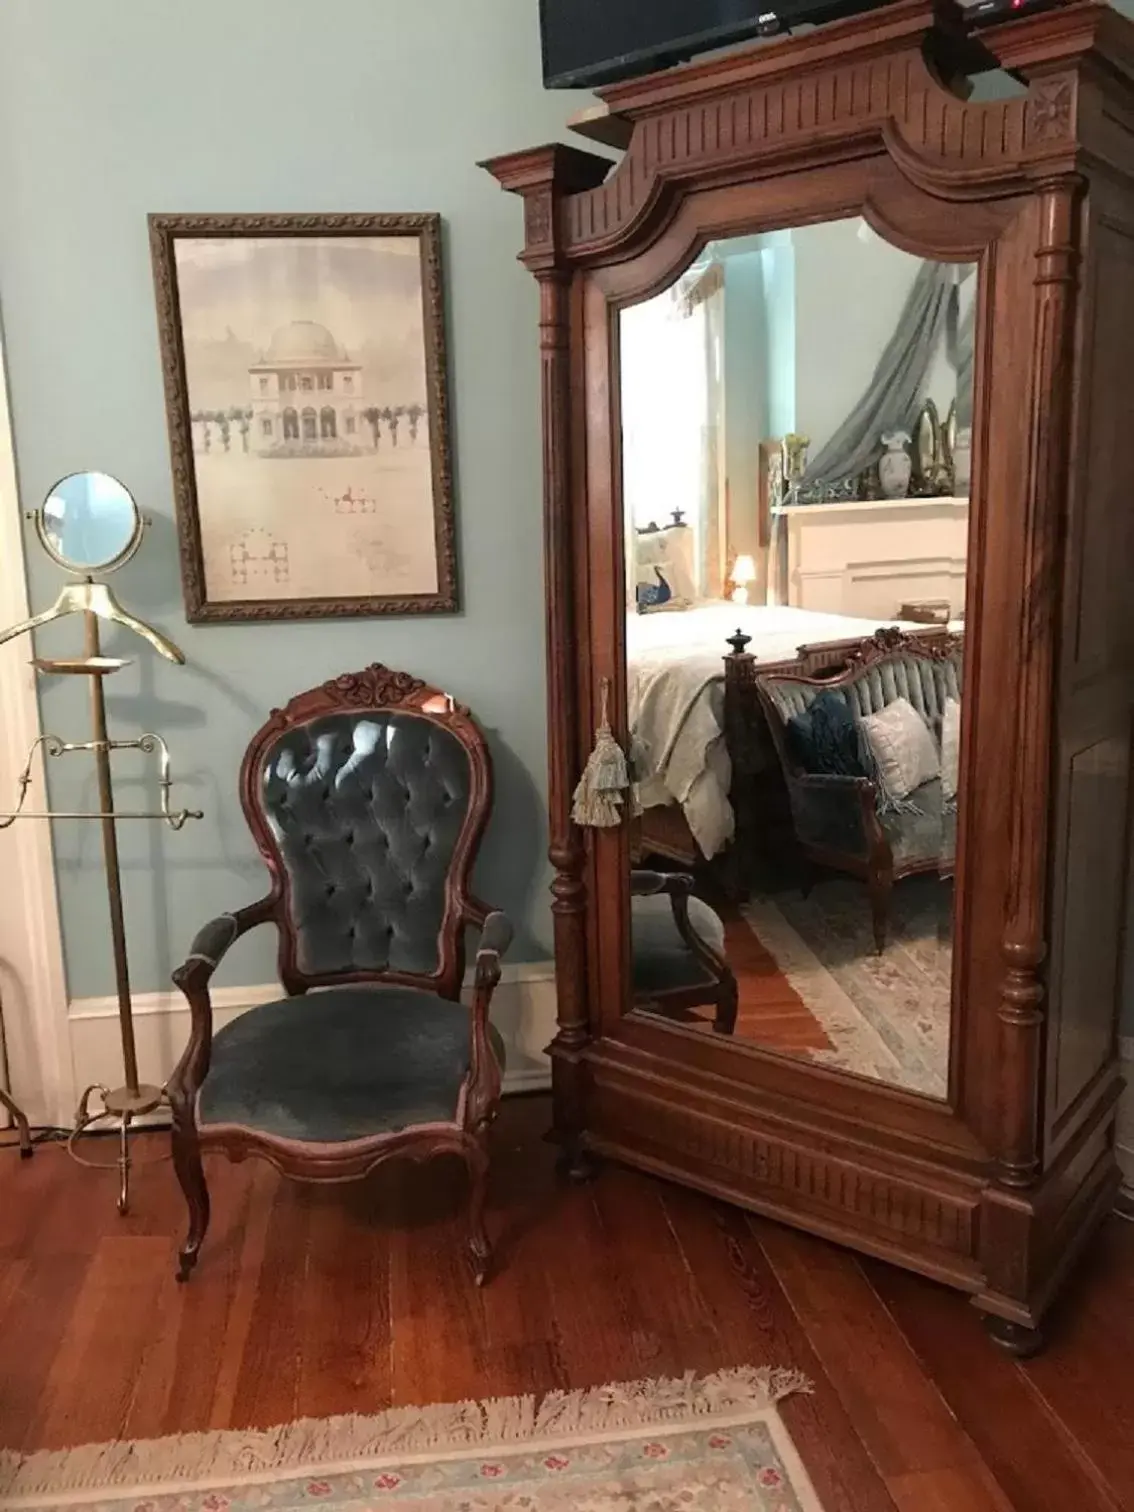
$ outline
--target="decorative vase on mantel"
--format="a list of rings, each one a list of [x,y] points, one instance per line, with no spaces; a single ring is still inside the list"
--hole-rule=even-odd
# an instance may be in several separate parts
[[[878,466],[879,480],[883,496],[888,499],[900,499],[908,497],[912,473],[912,458],[908,449],[911,438],[906,431],[893,431],[884,434],[881,439],[885,449],[880,456]]]

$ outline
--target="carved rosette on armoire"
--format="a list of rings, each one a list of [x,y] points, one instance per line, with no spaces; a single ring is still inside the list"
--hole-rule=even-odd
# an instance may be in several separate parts
[[[1134,420],[1125,373],[1134,334],[1134,26],[1106,5],[1080,0],[973,33],[946,0],[901,0],[867,15],[603,89],[606,114],[578,128],[622,149],[618,161],[556,145],[497,159],[486,165],[504,187],[524,196],[525,263],[540,281],[552,827],[559,1031],[553,1050],[557,1123],[584,1150],[614,1156],[923,1272],[970,1293],[1008,1347],[1034,1348],[1041,1318],[1118,1188],[1113,1122],[1121,1085],[1115,1052],[1129,843],[1134,627],[1125,604],[1134,564],[1126,445]],[[619,312],[669,286],[714,238],[757,235],[852,216],[913,257],[976,265],[971,484],[949,1058],[946,1096],[926,1098],[750,1045],[680,1030],[632,1009],[626,827],[585,838],[570,822],[570,794],[593,738],[601,682],[613,689],[615,733],[626,738],[625,589],[619,394]],[[997,67],[1024,86],[999,99],[971,103],[969,78]]]

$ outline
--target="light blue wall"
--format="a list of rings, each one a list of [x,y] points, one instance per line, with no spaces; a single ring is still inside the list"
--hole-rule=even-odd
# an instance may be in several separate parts
[[[514,260],[521,240],[521,208],[476,167],[477,159],[562,136],[578,97],[542,91],[535,0],[337,0],[324,6],[301,0],[4,0],[0,10],[0,283],[23,503],[32,507],[64,472],[104,468],[128,484],[154,523],[139,555],[116,579],[122,600],[181,644],[189,665],[179,670],[125,640],[113,650],[138,658],[107,687],[121,733],[152,726],[169,737],[181,796],[207,811],[204,821],[175,836],[152,825],[123,830],[123,862],[135,987],[162,988],[197,925],[260,894],[265,878],[241,820],[234,784],[242,750],[269,708],[324,678],[380,659],[439,683],[473,708],[493,741],[498,804],[476,879],[481,892],[517,919],[519,958],[547,954],[544,705],[536,284]],[[444,213],[463,615],[448,617],[189,629],[183,620],[146,224],[147,211],[437,210]],[[71,996],[109,993],[113,978],[96,831],[62,824],[56,840]],[[43,696],[46,728],[80,739],[88,728],[83,689],[54,685]],[[270,981],[272,961],[266,938],[241,945],[227,980]],[[29,545],[33,604],[51,602],[62,575]],[[92,785],[65,776],[54,782],[56,800],[93,799]],[[43,637],[50,649],[74,645],[82,627],[76,620]],[[124,779],[119,800],[136,801],[139,789]],[[85,757],[70,757],[72,774],[90,770]],[[26,642],[0,653],[26,657]]]
[[[768,340],[768,419],[771,436],[782,436],[796,430],[796,336],[795,321],[796,293],[794,251],[791,231],[774,231],[763,237],[762,254]]]
[[[520,956],[546,953],[542,611],[535,285],[514,260],[521,233],[519,208],[474,166],[478,158],[560,136],[577,99],[540,89],[536,0],[338,0],[320,7],[304,0],[3,0],[0,4],[0,282],[23,501],[32,506],[63,472],[93,466],[122,476],[155,522],[140,556],[118,578],[123,599],[181,643],[190,665],[177,670],[144,653],[111,683],[112,709],[123,730],[152,725],[169,736],[186,798],[207,810],[204,822],[177,836],[142,827],[124,834],[128,921],[136,987],[158,989],[203,918],[258,896],[264,875],[245,834],[234,790],[240,752],[267,709],[320,678],[380,658],[440,682],[475,709],[494,742],[498,804],[477,877],[482,892],[517,917]],[[460,618],[194,629],[183,623],[172,523],[172,501],[145,221],[147,211],[430,209],[445,214],[451,362],[464,612]],[[58,852],[70,986],[74,997],[109,992],[113,983],[96,835],[73,824],[59,829]],[[77,737],[86,727],[80,690],[53,686],[44,695],[46,727]],[[267,941],[249,941],[236,956],[228,979],[255,983],[271,977]],[[31,548],[33,602],[51,601],[61,575]],[[43,638],[48,649],[72,644],[77,624]],[[774,434],[795,426],[781,405],[769,419]],[[1134,960],[1131,964],[1126,1030],[1134,1034]],[[78,798],[74,781],[56,782],[57,798]],[[771,257],[770,282],[790,271]]]
[[[738,252],[727,243],[718,244],[730,253],[725,258],[724,379],[726,465],[730,527],[729,550],[738,553],[758,554],[758,491],[760,438],[769,435],[766,375],[767,338],[762,260],[757,238],[750,238],[752,249]]]

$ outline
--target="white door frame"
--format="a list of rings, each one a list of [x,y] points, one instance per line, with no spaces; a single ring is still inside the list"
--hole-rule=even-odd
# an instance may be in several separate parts
[[[0,832],[0,1002],[12,1094],[35,1125],[69,1126],[73,1116],[75,1093],[59,906],[50,822],[23,818]],[[0,648],[0,812],[11,812],[29,748],[41,732],[35,673],[30,664],[32,641],[23,637]],[[18,489],[3,340],[0,327],[0,629],[26,619],[30,613],[24,553],[24,523]],[[42,757],[33,770],[29,799],[36,796],[40,807],[46,791]]]

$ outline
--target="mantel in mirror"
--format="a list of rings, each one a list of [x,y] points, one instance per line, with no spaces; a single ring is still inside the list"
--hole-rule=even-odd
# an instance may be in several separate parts
[[[972,407],[976,266],[920,259],[884,241],[861,218],[710,242],[673,286],[620,312],[620,375],[630,737],[639,812],[633,829],[634,1010],[741,1047],[758,1046],[942,1099],[947,1094]]]

